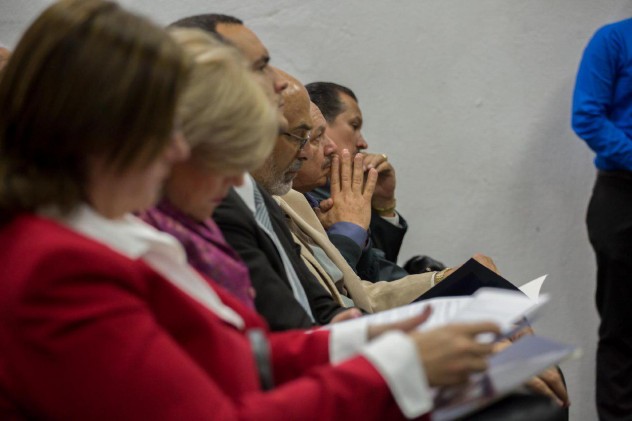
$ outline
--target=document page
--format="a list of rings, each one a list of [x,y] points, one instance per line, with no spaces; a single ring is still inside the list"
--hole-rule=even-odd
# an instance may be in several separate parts
[[[391,323],[396,322],[421,314],[427,306],[432,306],[432,313],[428,320],[422,325],[424,329],[435,327],[448,323],[455,315],[473,299],[472,297],[448,297],[444,298],[436,298],[407,305],[365,316],[363,317],[370,325]]]
[[[472,300],[461,308],[452,318],[449,322],[468,322],[491,321],[499,325],[504,336],[509,336],[521,327],[525,325],[524,320],[533,321],[539,314],[540,309],[549,299],[549,295],[544,295],[537,300],[533,300],[518,292],[509,290],[490,288],[481,288],[472,296]]]
[[[541,288],[545,280],[548,275],[544,275],[529,282],[528,282],[518,288],[523,292],[523,293],[533,300],[537,300],[540,294]]]
[[[547,302],[549,296],[544,296],[539,300],[534,302],[523,294],[517,291],[494,288],[481,288],[470,297],[457,297],[435,298],[415,303],[351,320],[342,323],[367,323],[371,325],[391,323],[403,320],[419,314],[428,306],[432,306],[432,313],[428,320],[420,326],[419,330],[426,330],[434,328],[450,323],[472,323],[486,321],[497,323],[504,335],[510,335],[518,326],[522,326],[522,321],[526,317],[530,320],[535,317],[543,304]]]

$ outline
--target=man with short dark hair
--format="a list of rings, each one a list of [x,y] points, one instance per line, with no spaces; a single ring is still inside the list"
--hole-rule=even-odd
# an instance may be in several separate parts
[[[324,285],[334,285],[337,292],[352,299],[358,307],[370,312],[379,311],[410,303],[428,290],[447,273],[431,272],[406,276],[389,282],[375,282],[359,279],[354,265],[363,265],[359,258],[363,253],[363,248],[371,215],[370,208],[371,197],[377,176],[376,170],[370,170],[367,181],[363,181],[362,157],[357,154],[354,158],[356,165],[351,165],[351,157],[348,150],[338,151],[336,146],[327,135],[326,122],[318,108],[312,103],[311,108],[313,127],[309,142],[305,147],[305,161],[294,181],[293,190],[276,199],[288,217],[288,223],[296,241],[301,245],[301,255],[305,263]],[[332,198],[328,199],[332,203],[326,217],[331,223],[325,231],[315,212],[320,209],[314,209],[303,194],[327,183],[331,171]],[[484,256],[474,256],[483,264],[495,269],[492,261]]]
[[[389,280],[398,279],[410,273],[419,273],[430,269],[439,270],[445,268],[442,264],[429,258],[425,258],[423,267],[413,264],[407,266],[408,270],[398,265],[397,260],[403,239],[408,227],[406,221],[396,210],[396,177],[395,170],[385,154],[364,154],[364,170],[375,168],[378,173],[378,179],[371,203],[370,237],[374,264],[370,272],[359,266],[359,273],[363,278],[371,280]],[[331,82],[315,82],[306,85],[312,101],[318,106],[327,122],[327,132],[339,150],[347,149],[353,154],[360,153],[369,147],[362,133],[363,118],[356,94],[347,87]],[[315,204],[329,197],[329,186],[325,185],[310,192]]]

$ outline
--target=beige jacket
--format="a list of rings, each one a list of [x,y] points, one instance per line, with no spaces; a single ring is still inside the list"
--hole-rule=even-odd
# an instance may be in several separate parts
[[[344,294],[352,298],[356,306],[368,312],[376,312],[410,303],[433,286],[435,273],[431,272],[422,274],[410,275],[398,280],[388,282],[384,281],[376,282],[361,280],[331,242],[312,208],[304,196],[296,191],[292,190],[282,197],[274,196],[283,210],[294,222],[294,226],[290,226],[291,230],[299,229],[306,235],[312,239],[314,243],[324,250],[327,255],[340,270],[343,274],[342,285],[335,283],[313,256],[308,246],[301,241],[300,236],[293,232],[294,239],[301,247],[301,255],[306,265],[338,302],[341,302],[339,294]]]

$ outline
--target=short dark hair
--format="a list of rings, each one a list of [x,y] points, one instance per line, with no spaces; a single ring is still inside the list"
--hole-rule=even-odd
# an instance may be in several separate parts
[[[178,20],[168,25],[168,28],[193,28],[202,30],[213,35],[222,42],[228,43],[226,39],[217,32],[217,25],[222,23],[227,24],[243,25],[243,21],[233,16],[221,14],[202,14],[200,15],[190,16]]]
[[[325,119],[328,123],[332,123],[339,114],[343,112],[343,105],[340,99],[340,94],[345,94],[352,98],[354,101],[358,102],[358,99],[352,90],[344,86],[331,82],[312,82],[305,86],[309,94],[311,101],[316,104],[322,113]]]

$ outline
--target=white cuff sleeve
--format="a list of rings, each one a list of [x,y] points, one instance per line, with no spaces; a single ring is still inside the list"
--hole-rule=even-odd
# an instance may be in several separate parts
[[[330,339],[329,343],[330,361],[332,364],[336,364],[359,353],[362,347],[367,343],[368,329],[368,324],[364,318],[359,318],[349,322],[330,325]]]
[[[389,217],[381,216],[381,218],[395,226],[401,228],[400,221],[399,213],[395,212],[395,216],[391,217]]]
[[[398,331],[392,331],[382,335],[362,349],[362,354],[370,361],[383,377],[388,385],[402,413],[409,419],[415,418],[431,411],[433,403],[424,368],[418,357],[418,352],[414,343],[407,335]]]

